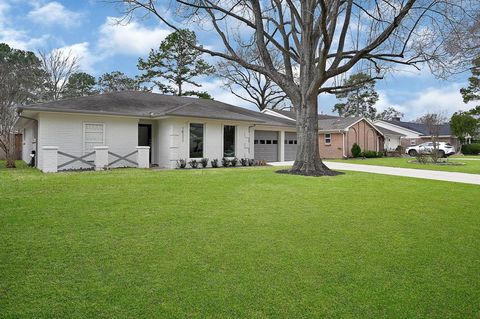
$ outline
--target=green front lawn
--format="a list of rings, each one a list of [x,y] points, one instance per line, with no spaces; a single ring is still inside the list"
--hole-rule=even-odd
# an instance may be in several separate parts
[[[219,169],[174,171],[123,169],[102,172],[64,173],[47,175],[28,168],[10,170],[0,169],[0,317],[5,318],[318,318],[478,318],[480,314],[480,207],[479,186],[352,172],[337,177],[319,178],[275,174],[273,168]]]
[[[461,158],[448,158],[449,162],[461,163],[465,165],[453,166],[440,165],[428,164],[424,164],[410,163],[415,160],[415,158],[409,157],[403,158],[386,157],[382,158],[378,158],[362,159],[364,158],[341,160],[330,160],[333,161],[342,162],[355,164],[359,164],[374,165],[395,167],[408,168],[418,169],[435,170],[442,171],[459,172],[475,174],[480,174],[480,160],[464,160],[463,162]]]

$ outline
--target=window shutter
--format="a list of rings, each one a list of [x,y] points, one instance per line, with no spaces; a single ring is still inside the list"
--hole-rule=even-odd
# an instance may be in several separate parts
[[[104,123],[84,123],[84,154],[86,154],[94,151],[94,146],[103,146],[105,142],[104,139]]]

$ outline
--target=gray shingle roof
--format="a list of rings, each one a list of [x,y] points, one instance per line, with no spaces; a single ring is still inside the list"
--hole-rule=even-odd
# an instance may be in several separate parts
[[[419,133],[422,135],[430,135],[430,133],[425,125],[421,123],[407,122],[399,121],[395,121],[389,120],[391,121],[384,121],[391,124],[399,126]],[[438,135],[452,135],[450,127],[451,126],[447,123],[441,125],[440,130],[440,134]]]
[[[331,118],[320,119],[318,122],[319,127],[319,131],[338,131],[346,129],[348,127],[361,119],[363,117],[329,117]]]
[[[341,117],[332,115],[318,114],[318,121],[319,131],[329,132],[340,131],[345,129],[357,121],[361,119],[361,117]],[[275,112],[293,119],[295,120],[296,116],[295,112],[291,111],[279,110],[272,110]]]
[[[291,111],[281,110],[272,110],[275,112],[288,117],[294,120],[296,120],[296,116],[295,112]],[[320,120],[327,119],[338,118],[338,116],[328,115],[322,114],[318,114],[319,121]]]
[[[376,128],[385,135],[393,135],[400,136],[404,136],[406,135],[390,130],[380,126],[375,125]]]
[[[78,113],[132,116],[137,117],[148,117],[152,118],[164,116],[173,116],[194,117],[246,121],[267,125],[280,126],[295,126],[292,121],[254,111],[224,103],[219,101],[185,97],[157,94],[148,92],[134,91],[123,91],[56,101],[32,105],[24,106],[18,109],[20,110],[65,112]]]

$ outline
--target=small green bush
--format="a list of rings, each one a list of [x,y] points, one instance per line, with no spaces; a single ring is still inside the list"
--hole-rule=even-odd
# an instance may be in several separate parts
[[[480,153],[480,143],[477,143],[473,144],[468,144],[462,145],[462,147],[461,149],[463,154],[466,155],[479,155]]]
[[[360,146],[356,143],[354,143],[351,149],[352,156],[355,158],[357,158],[361,156],[362,152]]]
[[[382,157],[382,153],[367,150],[367,151],[362,152],[362,154],[361,155],[366,158],[373,158]]]
[[[198,168],[199,162],[196,160],[192,160],[187,164],[189,164],[191,168],[196,169],[194,168]]]
[[[366,150],[362,152],[362,156],[366,158],[375,158],[376,156],[376,152],[368,150]]]
[[[212,161],[211,159],[211,164],[212,168],[218,168],[218,161],[219,163],[218,159],[213,159]]]
[[[209,159],[207,158],[202,158],[200,161],[201,164],[203,168],[206,168],[208,165]]]
[[[230,160],[226,159],[227,158],[222,158],[222,166],[224,167],[228,167],[230,164]]]
[[[183,169],[186,168],[187,163],[186,159],[180,159],[178,160],[177,161],[177,168]]]

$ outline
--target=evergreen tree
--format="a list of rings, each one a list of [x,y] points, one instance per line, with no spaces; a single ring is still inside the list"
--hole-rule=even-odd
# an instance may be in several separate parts
[[[460,92],[463,98],[463,101],[466,103],[473,101],[480,101],[480,56],[472,61],[473,65],[471,69],[472,75],[468,80],[469,82],[469,86],[465,88],[460,89]],[[477,106],[478,112],[480,116],[480,106]]]
[[[140,58],[138,62],[138,68],[146,72],[139,78],[144,83],[150,83],[164,93],[178,95],[178,96],[195,95],[204,98],[208,96],[203,92],[192,90],[185,91],[185,85],[189,84],[196,87],[202,86],[194,79],[200,76],[208,75],[214,73],[214,68],[201,58],[202,53],[190,45],[198,43],[194,31],[183,29],[172,33],[161,43],[158,50],[151,50],[147,60]]]
[[[129,77],[122,72],[118,71],[114,71],[112,72],[103,74],[98,81],[98,87],[101,93],[106,93],[111,92],[133,90],[140,90],[140,86],[137,80]]]
[[[344,90],[338,90],[335,94],[337,99],[343,100],[335,105],[332,111],[336,112],[341,116],[345,117],[354,116],[363,116],[370,119],[374,119],[376,115],[377,111],[374,105],[379,99],[378,93],[375,90],[375,82],[368,74],[362,73],[358,73],[351,76],[343,82],[343,87],[348,88]]]
[[[469,135],[472,137],[475,136],[477,130],[479,125],[479,121],[467,112],[455,112],[452,116],[450,122],[450,126],[452,131],[459,139],[463,144],[466,136]]]
[[[86,96],[95,94],[98,92],[95,87],[96,85],[96,79],[92,75],[82,72],[78,72],[80,73],[75,73],[71,75],[67,82],[63,97],[68,98]]]
[[[381,120],[388,120],[401,119],[404,115],[405,114],[401,112],[392,107],[387,107],[385,110],[377,114],[375,118]]]

